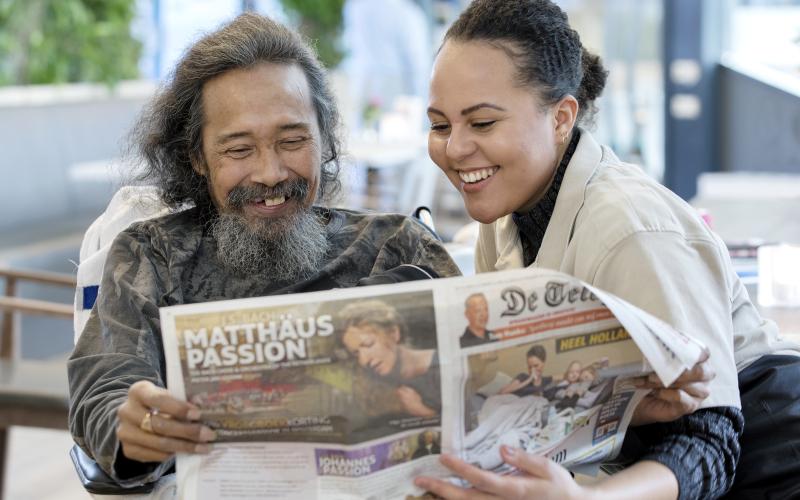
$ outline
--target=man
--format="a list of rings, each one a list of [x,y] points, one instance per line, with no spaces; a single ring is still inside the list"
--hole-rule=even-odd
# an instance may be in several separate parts
[[[311,51],[295,33],[263,17],[247,13],[195,43],[178,64],[173,77],[150,104],[134,131],[134,138],[147,167],[140,179],[159,185],[164,203],[174,207],[194,206],[169,216],[135,224],[119,234],[108,254],[100,294],[68,365],[71,395],[70,428],[76,442],[118,483],[128,487],[155,480],[170,468],[174,452],[205,452],[216,435],[199,421],[199,408],[170,397],[165,389],[165,369],[159,318],[160,306],[355,286],[368,277],[383,276],[401,264],[424,265],[441,276],[459,273],[445,251],[423,226],[400,215],[369,215],[314,206],[315,201],[328,199],[338,188],[337,110],[321,67]]]
[[[460,339],[460,344],[462,348],[483,344],[493,340],[492,332],[487,329],[488,317],[489,314],[487,298],[481,293],[476,293],[469,296],[465,301],[465,314],[468,324]]]

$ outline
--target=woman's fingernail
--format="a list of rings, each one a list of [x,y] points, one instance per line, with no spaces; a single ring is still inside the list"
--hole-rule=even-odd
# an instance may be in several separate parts
[[[188,411],[187,415],[187,419],[190,420],[197,420],[200,418],[201,414],[200,410],[196,408],[193,408]]]
[[[425,489],[428,487],[428,481],[423,478],[417,478],[413,481],[415,485],[420,488]]]
[[[211,451],[211,447],[208,445],[202,444],[200,444],[195,446],[195,452],[201,454],[207,454]]]
[[[507,455],[509,457],[514,457],[516,454],[516,449],[510,446],[506,445],[502,445],[502,449],[503,453]]]
[[[201,430],[200,435],[200,439],[203,441],[212,441],[216,439],[216,433],[212,430],[204,426]]]

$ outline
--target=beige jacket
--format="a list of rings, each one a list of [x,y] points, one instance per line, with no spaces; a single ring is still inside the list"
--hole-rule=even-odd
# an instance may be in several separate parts
[[[705,343],[711,351],[710,363],[718,375],[711,384],[711,395],[701,406],[740,406],[737,372],[763,355],[770,353],[800,354],[800,347],[780,338],[775,323],[761,318],[733,269],[724,243],[705,224],[688,204],[633,165],[622,163],[608,148],[600,146],[587,131],[582,131],[580,141],[565,173],[552,217],[546,231],[534,266],[562,271],[614,294],[667,322],[679,330]],[[521,268],[524,264],[519,232],[510,215],[480,228],[476,252],[476,272]]]

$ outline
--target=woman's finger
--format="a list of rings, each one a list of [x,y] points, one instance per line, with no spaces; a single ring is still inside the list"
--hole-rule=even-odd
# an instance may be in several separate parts
[[[498,494],[503,488],[503,484],[506,478],[497,474],[483,470],[467,463],[449,454],[443,454],[440,458],[441,463],[457,475],[471,484],[475,489],[489,493]]]
[[[708,382],[698,382],[684,385],[680,389],[691,397],[697,399],[701,401],[707,398],[710,394],[710,388]]]
[[[675,388],[687,383],[698,382],[708,382],[714,379],[716,374],[711,366],[706,361],[695,365],[692,369],[684,371],[673,383],[670,387]]]
[[[676,418],[693,412],[699,408],[700,402],[683,391],[674,389],[663,389],[654,391],[651,396],[663,402],[669,403],[668,407],[671,414],[675,415]]]
[[[479,491],[472,488],[468,489],[463,488],[442,480],[430,477],[420,476],[413,481],[416,486],[447,500],[495,500],[497,497]]]
[[[531,455],[518,448],[514,448],[506,445],[501,446],[501,453],[505,462],[511,465],[533,477],[545,479],[551,479],[555,472],[553,467],[559,467],[546,457]]]

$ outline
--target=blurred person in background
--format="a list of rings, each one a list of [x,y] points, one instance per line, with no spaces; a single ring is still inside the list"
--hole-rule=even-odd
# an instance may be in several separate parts
[[[634,166],[620,162],[613,152],[597,143],[580,123],[591,122],[593,103],[603,90],[607,74],[599,59],[585,50],[562,10],[548,0],[474,0],[450,28],[434,63],[428,112],[431,123],[428,152],[461,194],[469,215],[481,223],[476,251],[476,271],[483,272],[532,266],[564,271],[632,303],[706,344],[711,354],[667,389],[653,383],[653,390],[637,408],[623,447],[621,471],[591,486],[578,485],[565,469],[543,457],[530,456],[520,450],[503,447],[503,459],[526,475],[502,478],[445,455],[442,463],[475,486],[467,490],[433,478],[418,478],[418,485],[446,498],[705,498],[800,497],[800,362],[800,347],[779,337],[775,324],[761,318],[731,265],[727,249],[689,205]]]
[[[345,118],[352,132],[356,132],[373,119],[383,112],[392,110],[398,96],[416,96],[424,101],[427,95],[431,58],[431,43],[427,21],[421,8],[413,0],[346,0],[343,15],[344,20],[343,43],[346,55],[341,67],[348,76],[350,112]]]

